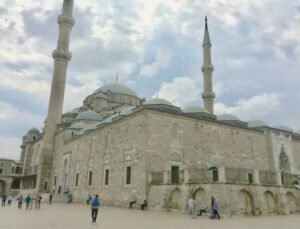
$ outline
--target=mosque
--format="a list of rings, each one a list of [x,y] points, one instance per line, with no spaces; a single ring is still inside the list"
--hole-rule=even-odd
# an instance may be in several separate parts
[[[65,85],[68,63],[71,59],[69,48],[70,34],[75,21],[72,16],[73,0],[64,0],[62,14],[58,17],[59,35],[57,49],[53,51],[54,68],[48,113],[46,123],[42,132],[35,128],[30,129],[22,140],[20,162],[0,160],[0,179],[2,192],[18,191],[22,193],[54,193],[55,199],[63,198],[67,193],[71,193],[75,202],[84,202],[89,194],[98,194],[105,205],[128,207],[131,199],[135,197],[138,205],[147,199],[149,209],[185,211],[187,199],[191,196],[195,198],[198,208],[202,207],[204,203],[208,204],[212,195],[217,199],[221,214],[231,215],[246,214],[252,215],[263,214],[288,214],[300,211],[300,134],[285,126],[269,126],[258,119],[245,122],[230,114],[214,115],[213,69],[211,54],[211,42],[206,19],[203,46],[203,68],[204,90],[202,96],[204,107],[191,107],[183,109],[162,98],[157,98],[146,100],[140,98],[134,91],[118,82],[100,87],[84,99],[82,106],[66,113],[62,113]],[[19,167],[17,175],[15,167]],[[1,174],[6,171],[6,176]]]

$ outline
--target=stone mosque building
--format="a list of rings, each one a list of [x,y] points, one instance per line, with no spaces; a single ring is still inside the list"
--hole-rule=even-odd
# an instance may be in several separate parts
[[[0,160],[0,181],[3,192],[16,191],[20,182],[20,193],[48,193],[52,192],[57,199],[71,193],[75,202],[84,202],[89,194],[98,193],[104,204],[116,206],[128,207],[130,199],[135,196],[139,205],[146,199],[149,209],[185,211],[187,198],[193,195],[199,209],[204,203],[208,204],[212,195],[218,200],[221,214],[232,215],[240,214],[242,210],[246,214],[266,214],[270,213],[287,214],[300,211],[299,177],[300,173],[300,134],[285,126],[272,127],[261,121],[255,120],[245,122],[230,114],[215,115],[213,110],[215,94],[213,90],[212,74],[214,69],[211,60],[211,43],[206,19],[203,46],[203,61],[204,91],[202,95],[204,107],[192,107],[183,109],[162,98],[143,100],[131,89],[117,82],[103,86],[85,98],[82,106],[66,113],[62,114],[67,67],[71,57],[69,50],[70,34],[75,21],[72,16],[73,0],[64,0],[62,13],[58,18],[59,28],[59,36],[57,48],[53,53],[54,69],[48,114],[45,126],[42,132],[35,128],[30,129],[22,140],[20,162]]]

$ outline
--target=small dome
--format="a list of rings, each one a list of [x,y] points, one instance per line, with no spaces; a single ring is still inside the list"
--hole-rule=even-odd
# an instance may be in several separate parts
[[[154,98],[156,99],[151,99],[147,101],[144,102],[143,105],[163,105],[174,106],[172,103],[164,99],[158,98]]]
[[[86,120],[101,121],[103,120],[103,117],[99,114],[93,111],[89,110],[87,111],[85,111],[79,114],[78,115],[76,118],[76,120]]]
[[[131,96],[138,97],[136,93],[132,90],[126,86],[116,83],[115,84],[111,84],[105,85],[101,87],[92,94],[105,94],[109,92],[117,94],[129,95]]]
[[[115,115],[112,115],[106,118],[103,122],[104,123],[111,123],[114,119],[115,118],[119,116],[118,114],[113,114]]]
[[[32,128],[27,132],[34,133],[40,133],[38,129],[34,127]]]
[[[294,132],[295,131],[291,128],[283,125],[275,125],[277,126],[273,126],[273,128],[279,129],[290,132]]]
[[[205,109],[206,108],[200,107],[187,107],[189,108],[184,108],[183,111],[183,113],[211,113]]]
[[[218,121],[240,121],[240,119],[233,115],[229,114],[221,114],[223,115],[218,115],[217,118]]]
[[[267,124],[262,121],[258,120],[250,120],[248,123],[248,127],[251,128],[256,128],[265,126],[269,126]]]
[[[85,129],[86,129],[90,127],[90,126],[84,123],[75,123],[77,124],[72,124],[74,125],[70,126],[70,129],[82,129],[80,130]]]

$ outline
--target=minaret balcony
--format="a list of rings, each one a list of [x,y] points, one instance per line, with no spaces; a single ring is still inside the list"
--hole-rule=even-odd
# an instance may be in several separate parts
[[[213,92],[203,92],[202,94],[202,98],[205,99],[214,99],[215,97],[215,93]]]
[[[202,66],[202,71],[203,73],[208,72],[213,72],[214,70],[214,69],[213,65],[205,65],[207,66]]]
[[[64,27],[68,27],[72,28],[74,26],[75,22],[75,20],[71,17],[70,17],[63,15],[59,15],[57,21],[60,26]]]
[[[52,54],[53,57],[55,61],[68,63],[71,59],[72,58],[72,54],[71,52],[67,52],[62,50],[54,50]]]

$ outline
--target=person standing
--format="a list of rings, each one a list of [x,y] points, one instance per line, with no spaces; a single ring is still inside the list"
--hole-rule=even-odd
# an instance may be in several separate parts
[[[191,196],[188,200],[188,214],[191,216],[193,216],[195,206],[195,202]]]
[[[23,197],[21,194],[18,198],[18,209],[21,209],[22,207],[23,201]]]
[[[220,219],[220,217],[218,211],[218,204],[215,198],[213,196],[211,200],[212,214],[211,219],[216,219],[214,218]]]
[[[13,199],[11,195],[10,194],[7,198],[7,203],[10,208],[12,201],[12,199]]]
[[[86,201],[87,205],[89,205],[92,200],[92,197],[90,193],[88,196],[87,203]]]
[[[49,196],[49,205],[53,204],[52,203],[53,196],[52,192]]]
[[[2,205],[0,206],[5,207],[6,205],[7,195],[6,197],[5,193],[2,197]]]
[[[32,200],[32,199],[29,194],[25,199],[26,206],[26,210],[28,210],[28,208]]]
[[[100,206],[100,201],[98,197],[98,195],[96,195],[94,199],[93,199],[91,204],[92,218],[92,222],[95,223],[97,218],[99,206]]]

